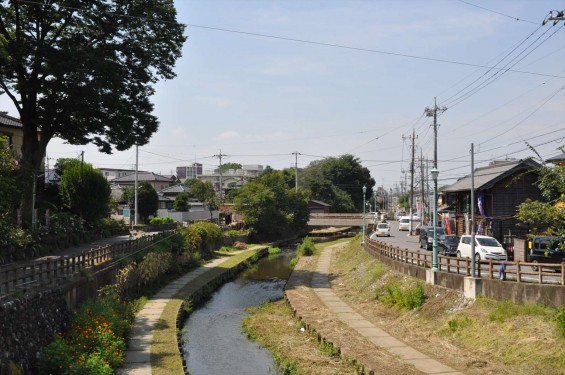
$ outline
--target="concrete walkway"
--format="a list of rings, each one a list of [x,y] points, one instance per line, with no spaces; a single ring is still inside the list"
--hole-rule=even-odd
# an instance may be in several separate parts
[[[319,257],[316,272],[313,277],[311,287],[328,308],[332,312],[344,323],[377,346],[386,349],[397,356],[402,360],[415,366],[416,369],[426,374],[461,375],[463,374],[414,349],[405,343],[398,339],[389,335],[386,331],[370,322],[354,310],[346,303],[339,298],[331,289],[329,281],[329,275],[332,251],[337,246],[343,245],[336,245],[331,247],[326,248]]]
[[[126,350],[124,364],[116,373],[120,375],[151,375],[151,347],[153,339],[153,333],[165,307],[171,298],[181,289],[196,278],[230,258],[229,256],[215,259],[211,262],[189,272],[166,286],[157,293],[145,304],[143,308],[136,316],[131,334],[128,343],[128,349]],[[229,255],[234,255],[243,251],[236,251]]]

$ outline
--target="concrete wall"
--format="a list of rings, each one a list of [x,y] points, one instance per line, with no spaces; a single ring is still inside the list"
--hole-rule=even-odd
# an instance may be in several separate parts
[[[565,286],[559,285],[528,283],[486,278],[481,279],[481,289],[479,293],[496,300],[502,301],[509,300],[519,304],[532,303],[539,303],[557,308],[561,306],[565,306]],[[424,280],[426,280],[426,269],[430,269],[430,265],[417,265],[408,263],[380,254],[373,245],[379,241],[371,241],[365,245],[365,250],[380,261],[386,264],[394,270],[401,273]],[[441,272],[437,272],[436,276],[437,278],[435,283],[444,287],[464,292],[466,275],[453,273]],[[379,242],[381,246],[387,246],[386,244]]]

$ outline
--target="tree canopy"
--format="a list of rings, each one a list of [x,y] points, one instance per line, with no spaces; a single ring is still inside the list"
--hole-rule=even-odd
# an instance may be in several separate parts
[[[242,165],[238,163],[230,162],[231,163],[226,163],[221,165],[219,169],[222,172],[224,172],[231,169],[236,170],[238,170],[242,168]]]
[[[87,222],[94,222],[105,217],[109,214],[109,209],[111,189],[106,179],[100,171],[93,168],[91,164],[85,163],[76,160],[73,162],[67,163],[61,178],[59,189],[62,200],[66,208],[71,212],[82,217]]]
[[[252,228],[261,238],[271,238],[283,235],[290,231],[299,232],[304,229],[308,221],[309,213],[307,195],[302,191],[296,192],[293,186],[289,188],[288,172],[270,170],[256,179],[249,182],[235,192],[234,203],[237,211],[243,213],[246,224]]]
[[[537,183],[545,202],[527,200],[518,206],[518,210],[516,218],[524,223],[529,225],[532,233],[537,234],[544,232],[554,235],[565,236],[565,165],[546,163],[544,160],[534,148],[530,147],[537,157],[540,167],[536,170],[539,175]],[[558,148],[561,152],[565,152],[565,145]]]
[[[332,157],[321,160],[315,161],[299,172],[299,186],[308,190],[312,199],[323,201],[331,205],[332,212],[348,212],[361,211],[363,208],[363,194],[362,187],[366,186],[365,200],[373,195],[373,187],[376,181],[371,177],[368,169],[362,166],[359,159],[348,153],[337,158]]]
[[[204,204],[209,211],[212,219],[212,211],[217,210],[219,202],[216,196],[214,188],[210,182],[205,182],[198,179],[188,179],[185,183],[189,189],[189,195],[197,199]]]
[[[188,193],[184,192],[182,192],[177,195],[174,201],[173,206],[174,210],[177,211],[181,212],[185,212],[189,210],[191,206],[189,200],[190,198]]]
[[[159,204],[159,198],[157,192],[150,183],[146,181],[141,181],[138,186],[138,214],[141,222],[145,222],[150,215],[155,215]],[[130,207],[134,208],[135,204],[135,194],[134,187],[131,187],[124,190],[123,193],[122,200],[127,201]]]
[[[135,144],[144,145],[158,128],[158,119],[152,114],[153,106],[150,99],[154,92],[153,85],[160,79],[174,78],[173,65],[181,55],[181,49],[185,40],[184,25],[177,23],[173,0],[114,1],[98,0],[70,0],[31,2],[3,0],[0,9],[0,90],[11,99],[19,114],[23,127],[22,165],[38,170],[48,144],[55,135],[73,144],[95,143],[102,152],[111,153],[113,146],[118,150],[125,150]]]

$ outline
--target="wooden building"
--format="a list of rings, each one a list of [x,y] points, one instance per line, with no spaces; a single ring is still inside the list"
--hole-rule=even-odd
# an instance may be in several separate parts
[[[502,242],[506,235],[519,236],[527,234],[528,228],[522,225],[516,225],[520,223],[515,218],[517,207],[527,199],[536,200],[543,200],[541,193],[535,184],[538,178],[537,170],[541,166],[533,160],[515,160],[493,161],[486,167],[477,168],[474,172],[475,208],[475,227],[477,233],[493,236]],[[470,232],[470,209],[471,175],[467,175],[443,190],[444,203],[452,207],[455,213],[456,233],[460,235]]]

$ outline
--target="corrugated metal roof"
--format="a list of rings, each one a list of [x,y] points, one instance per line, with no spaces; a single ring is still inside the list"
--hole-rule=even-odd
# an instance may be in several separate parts
[[[481,190],[491,187],[496,181],[522,170],[534,169],[539,166],[539,164],[529,159],[525,160],[497,161],[491,165],[484,167],[475,169],[474,176],[474,184],[475,190]],[[471,191],[471,175],[469,174],[443,190],[443,192]]]
[[[14,127],[22,128],[23,126],[20,120],[11,116],[8,115],[0,112],[0,124],[2,125]]]

